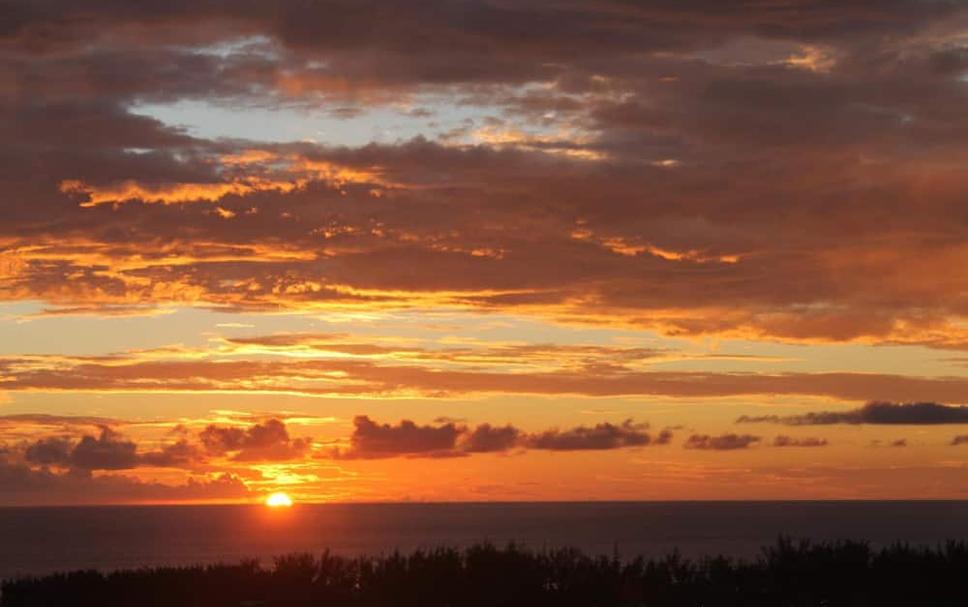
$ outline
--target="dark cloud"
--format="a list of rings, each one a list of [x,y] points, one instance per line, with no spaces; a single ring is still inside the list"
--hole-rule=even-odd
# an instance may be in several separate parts
[[[232,475],[223,475],[213,478],[191,479],[181,484],[168,484],[142,481],[131,477],[109,474],[94,476],[87,471],[70,470],[59,474],[47,468],[35,469],[23,464],[0,456],[0,501],[7,505],[87,504],[185,501],[211,499],[238,499],[248,497],[249,491],[239,478]]]
[[[23,449],[23,460],[28,464],[61,468],[77,471],[134,469],[141,467],[194,468],[207,463],[211,456],[226,456],[235,461],[274,460],[291,460],[303,457],[311,445],[310,438],[291,438],[283,422],[275,418],[244,427],[222,427],[210,425],[197,434],[197,443],[186,428],[177,428],[174,433],[183,436],[175,442],[165,444],[153,450],[141,450],[136,442],[127,439],[111,428],[103,425],[97,437],[86,434],[75,440],[67,436],[46,437],[25,445]]]
[[[690,435],[683,447],[692,449],[713,450],[728,450],[745,449],[761,440],[759,436],[745,435],[741,435],[730,433],[717,436],[705,435]]]
[[[96,470],[116,470],[131,469],[143,464],[153,465],[163,459],[162,452],[149,454],[149,460],[144,460],[139,456],[136,443],[124,438],[117,432],[106,426],[102,426],[98,436],[85,435],[75,442],[67,437],[50,437],[38,440],[28,445],[24,451],[24,459],[31,464],[68,468],[85,471]]]
[[[646,431],[647,425],[628,420],[621,424],[601,423],[592,427],[580,426],[564,430],[552,429],[534,434],[526,433],[511,425],[497,426],[485,423],[472,428],[452,422],[440,423],[436,425],[419,425],[409,420],[403,420],[397,425],[381,424],[363,415],[354,418],[354,428],[349,449],[332,453],[337,458],[377,458],[402,456],[419,457],[454,457],[477,453],[502,453],[517,449],[563,451],[604,450],[668,444],[673,436],[668,429],[653,435]]]
[[[24,443],[0,443],[0,501],[6,504],[116,503],[137,501],[154,502],[239,498],[248,497],[249,491],[236,472],[218,472],[219,466],[212,463],[212,456],[224,456],[233,461],[273,461],[302,459],[310,445],[310,438],[290,438],[283,423],[275,418],[241,428],[224,428],[209,426],[196,435],[183,426],[170,433],[182,436],[176,442],[164,444],[154,449],[141,449],[135,441],[126,438],[110,427],[102,426],[98,435],[66,436],[51,436]],[[117,473],[122,470],[131,471],[149,467],[181,469],[190,473],[207,473],[197,478],[191,477],[181,484],[169,484],[143,480]],[[56,425],[72,425],[69,418],[57,420]],[[44,418],[41,423],[49,425],[50,419]]]
[[[67,466],[71,465],[71,458],[73,447],[73,442],[66,438],[60,437],[49,437],[51,438],[41,439],[28,446],[25,452],[25,459],[29,462],[42,465]]]
[[[947,405],[931,402],[901,403],[879,402],[871,402],[860,408],[839,412],[812,412],[801,415],[783,416],[772,415],[758,416],[741,416],[736,423],[772,423],[792,425],[866,424],[905,425],[968,424],[968,405]]]
[[[215,455],[223,455],[227,452],[241,449],[246,436],[246,432],[244,428],[230,427],[221,427],[213,425],[209,425],[204,430],[199,433],[199,439],[206,450]]]
[[[136,467],[139,461],[137,453],[137,445],[133,442],[125,439],[108,427],[103,427],[98,438],[88,435],[83,436],[70,453],[70,466],[84,470],[113,470],[128,469]]]
[[[581,426],[566,430],[555,429],[528,436],[525,442],[529,448],[543,450],[566,451],[615,449],[625,447],[645,446],[651,444],[667,444],[671,439],[671,432],[664,430],[654,437],[648,433],[646,424],[638,424],[629,419],[620,424],[601,423],[591,427]]]
[[[792,437],[784,435],[779,435],[774,438],[773,447],[822,447],[828,445],[828,441],[824,438],[808,437]]]
[[[166,445],[157,450],[144,453],[140,455],[139,460],[143,465],[162,467],[190,467],[205,461],[205,455],[199,447],[182,438],[174,443]]]
[[[231,454],[232,459],[238,461],[265,460],[283,460],[301,457],[308,449],[311,444],[311,438],[291,438],[284,423],[277,419],[269,419],[264,422],[254,424],[245,428],[210,425],[198,434],[200,442],[209,453],[216,455]]]
[[[817,42],[909,33],[927,22],[951,17],[958,9],[957,3],[939,2],[850,0],[838,3],[821,3],[805,0],[776,4],[722,4],[705,0],[681,3],[657,1],[620,4],[584,0],[570,3],[401,2],[390,5],[376,1],[297,3],[278,8],[254,3],[203,2],[120,9],[115,1],[88,2],[83,9],[66,2],[14,2],[2,40],[15,44],[26,54],[47,55],[56,50],[124,45],[133,48],[175,48],[203,41],[209,45],[255,32],[271,38],[285,50],[311,57],[328,57],[334,62],[319,71],[363,79],[432,82],[505,81],[539,76],[577,64],[601,67],[602,59],[628,60],[630,55],[661,51],[670,52],[716,47],[727,38],[760,35],[767,38]]]
[[[518,429],[510,425],[498,427],[486,423],[478,426],[472,431],[468,430],[462,438],[461,447],[464,451],[472,453],[505,452],[517,445],[522,434]]]
[[[462,427],[450,422],[435,426],[427,425],[418,425],[410,420],[401,420],[398,425],[381,424],[364,415],[358,415],[353,420],[354,430],[351,436],[351,445],[349,449],[338,454],[344,458],[372,458],[395,457],[403,455],[431,457],[446,457],[458,454],[455,450],[458,437],[466,430]]]

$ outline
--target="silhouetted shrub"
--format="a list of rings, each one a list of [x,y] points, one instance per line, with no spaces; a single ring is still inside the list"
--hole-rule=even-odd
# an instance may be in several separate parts
[[[775,545],[764,549],[758,559],[746,561],[714,556],[692,561],[674,553],[660,559],[591,557],[572,549],[534,552],[515,545],[500,548],[484,543],[462,551],[448,548],[376,557],[338,557],[327,552],[318,557],[300,553],[277,558],[270,569],[248,560],[238,564],[129,570],[110,573],[82,571],[4,581],[0,607],[106,606],[233,607],[319,606],[324,607],[546,607],[839,606],[930,605],[938,607],[968,605],[968,543],[960,541],[933,548],[896,544],[876,551],[864,542],[813,543],[782,538]]]

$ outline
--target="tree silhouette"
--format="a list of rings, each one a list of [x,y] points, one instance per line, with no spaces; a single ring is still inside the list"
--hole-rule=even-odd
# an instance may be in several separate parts
[[[254,561],[206,566],[147,568],[106,573],[82,571],[4,581],[0,589],[0,607],[47,607],[73,605],[171,607],[458,607],[526,607],[841,606],[927,605],[952,607],[968,604],[968,543],[955,540],[934,548],[896,544],[875,551],[865,542],[814,543],[781,538],[754,560],[737,560],[719,556],[692,560],[673,553],[660,559],[592,557],[573,549],[534,552],[513,544],[503,548],[484,543],[462,550],[446,548],[374,557],[340,557],[327,552],[321,555],[295,554],[277,558],[269,568]]]

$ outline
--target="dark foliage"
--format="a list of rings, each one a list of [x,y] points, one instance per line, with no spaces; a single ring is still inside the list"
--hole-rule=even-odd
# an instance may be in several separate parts
[[[6,581],[2,587],[1,607],[85,605],[109,606],[236,607],[312,606],[351,607],[479,607],[522,606],[530,607],[663,606],[849,606],[918,605],[951,606],[968,604],[968,542],[951,542],[939,548],[917,548],[899,544],[875,551],[863,542],[813,543],[782,539],[752,562],[719,557],[692,560],[673,554],[657,560],[590,557],[569,549],[537,553],[512,545],[502,549],[484,543],[461,551],[447,548],[377,557],[345,558],[326,553],[321,556],[295,555],[278,558],[270,569],[253,561],[227,565],[129,570],[106,574],[84,571]]]

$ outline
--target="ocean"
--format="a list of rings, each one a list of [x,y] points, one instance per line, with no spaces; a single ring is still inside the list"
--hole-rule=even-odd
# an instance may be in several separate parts
[[[440,546],[463,546],[487,540],[500,546],[512,541],[538,550],[570,545],[591,554],[660,556],[675,549],[687,556],[718,554],[751,558],[781,535],[815,540],[862,539],[878,546],[898,541],[932,546],[949,539],[968,540],[968,501],[883,501],[879,502],[660,502],[317,504],[276,510],[260,506],[183,506],[23,508],[0,508],[0,579],[65,570],[90,569],[108,570],[163,565],[230,562],[253,557],[270,564],[273,556],[293,552],[332,552],[345,555],[376,554]]]

